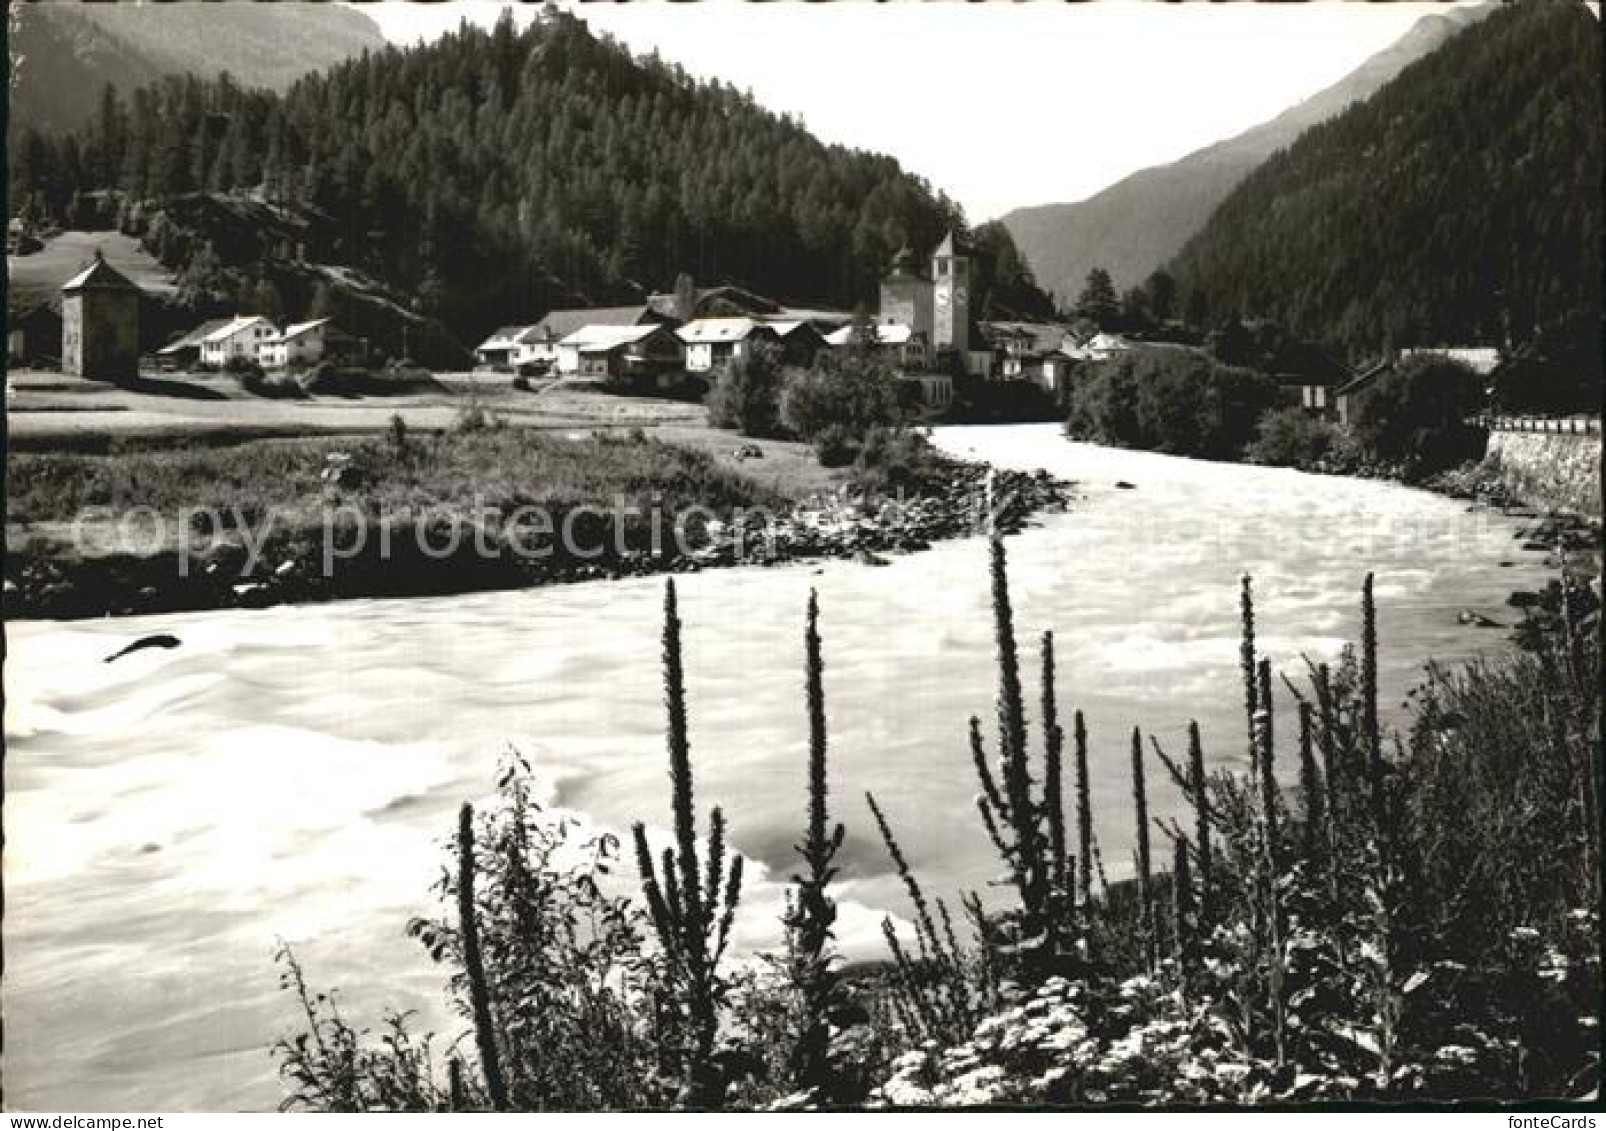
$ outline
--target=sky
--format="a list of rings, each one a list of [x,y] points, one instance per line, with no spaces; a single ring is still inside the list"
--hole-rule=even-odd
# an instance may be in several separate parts
[[[653,50],[697,76],[721,79],[749,92],[770,111],[791,113],[824,141],[886,153],[960,203],[973,225],[1025,205],[1084,199],[1138,169],[1171,161],[1265,120],[1338,80],[1441,5],[1433,2],[1366,3],[1361,0],[1317,0],[1303,4],[1161,4],[1146,0],[969,4],[956,0],[847,0],[826,4],[724,0],[573,3],[563,5],[641,55]],[[489,26],[507,6],[522,23],[534,18],[534,5],[485,0],[432,3],[388,0],[362,6],[392,42],[409,43],[442,35],[465,18]]]

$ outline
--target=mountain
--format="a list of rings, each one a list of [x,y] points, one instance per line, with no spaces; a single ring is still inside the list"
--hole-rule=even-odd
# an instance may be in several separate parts
[[[385,46],[378,26],[362,11],[331,3],[267,3],[239,0],[175,3],[87,3],[80,0],[30,0],[10,5],[10,46],[13,63],[10,110],[11,124],[51,131],[74,129],[88,122],[98,108],[105,82],[126,92],[166,75],[214,76],[226,71],[240,84],[283,90],[304,74]]]
[[[1456,344],[1525,344],[1559,335],[1598,343],[1602,297],[1602,46],[1598,24],[1582,4],[1527,0],[1502,8],[1405,70],[1366,101],[1307,131],[1292,146],[1270,158],[1233,191],[1170,267],[1180,289],[1202,294],[1210,317],[1262,317],[1356,355],[1389,346]]]
[[[500,324],[532,320],[553,306],[625,302],[671,286],[682,272],[700,282],[733,284],[799,304],[849,308],[870,298],[894,254],[906,244],[922,255],[962,221],[957,207],[891,158],[823,144],[793,119],[773,114],[727,84],[695,80],[680,68],[595,36],[578,17],[549,9],[521,32],[507,19],[490,31],[467,26],[419,48],[379,50],[304,78],[282,95],[225,82],[169,77],[113,102],[68,136],[25,130],[10,169],[12,200],[23,215],[76,228],[112,221],[147,238],[183,282],[210,239],[160,230],[175,213],[164,202],[197,193],[257,200],[305,218],[306,239],[269,241],[277,262],[301,257],[360,270],[470,341]],[[214,281],[219,267],[249,274],[254,265],[214,246],[202,261]],[[1024,272],[1003,270],[996,281],[1019,292]]]
[[[1494,10],[1490,7],[1456,9],[1423,17],[1395,44],[1371,58],[1339,82],[1259,126],[1169,164],[1141,170],[1082,202],[1050,204],[1015,210],[1002,218],[1034,271],[1037,281],[1067,303],[1077,298],[1092,267],[1105,267],[1118,289],[1135,286],[1179,251],[1232,189],[1259,164],[1313,126],[1374,93],[1407,66]]]

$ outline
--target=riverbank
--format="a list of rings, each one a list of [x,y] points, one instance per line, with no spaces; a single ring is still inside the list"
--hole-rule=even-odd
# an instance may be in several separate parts
[[[1070,486],[1046,473],[989,475],[987,467],[933,456],[907,471],[908,491],[892,498],[859,491],[850,472],[823,470],[801,444],[741,444],[725,435],[671,443],[637,430],[560,435],[520,427],[478,426],[414,435],[401,423],[385,438],[330,438],[251,442],[195,450],[174,445],[98,454],[17,454],[9,461],[10,511],[5,592],[9,616],[59,619],[273,605],[347,598],[441,595],[749,564],[843,557],[881,566],[885,554],[909,552],[984,529],[989,508],[1002,529],[1016,530],[1034,514],[1067,505]],[[722,438],[729,446],[724,458],[708,449]]]
[[[590,828],[626,836],[633,820],[667,830],[659,657],[664,580],[645,577],[426,599],[366,600],[102,619],[8,623],[7,828],[17,849],[7,877],[7,1019],[36,1037],[7,1052],[7,1100],[19,1110],[270,1109],[283,1097],[267,1048],[299,1022],[271,967],[276,938],[290,943],[319,988],[338,987],[346,1016],[373,1020],[393,1005],[441,1035],[461,1027],[439,992],[445,972],[398,926],[433,907],[430,889],[460,801],[484,799],[510,744],[530,760],[551,813],[584,815]],[[1170,751],[1186,750],[1188,720],[1197,719],[1211,769],[1245,765],[1239,670],[1238,578],[1255,576],[1257,645],[1279,671],[1302,679],[1304,657],[1335,665],[1358,632],[1357,592],[1366,571],[1377,577],[1380,712],[1393,727],[1427,657],[1448,665],[1508,651],[1508,631],[1459,623],[1464,608],[1511,626],[1510,589],[1544,585],[1543,557],[1513,539],[1522,523],[1417,490],[1066,443],[1052,426],[935,429],[933,444],[952,457],[1076,482],[1076,505],[1009,538],[1010,581],[1023,657],[1035,677],[1038,631],[1055,629],[1062,718],[1085,716],[1097,835],[1113,884],[1131,873],[1128,739],[1138,725]],[[697,796],[727,813],[727,842],[748,860],[731,946],[736,957],[776,948],[806,779],[802,618],[811,591],[818,593],[831,733],[833,812],[848,824],[836,943],[849,963],[883,958],[882,915],[907,913],[906,893],[879,845],[862,796],[874,792],[930,892],[997,895],[998,861],[975,819],[976,785],[964,720],[994,717],[993,636],[985,540],[962,537],[869,569],[846,559],[799,567],[704,570],[678,579]],[[1180,797],[1155,770],[1151,816],[1191,827]],[[181,643],[102,662],[139,639],[161,633]],[[1291,696],[1277,697],[1275,734],[1298,735]]]

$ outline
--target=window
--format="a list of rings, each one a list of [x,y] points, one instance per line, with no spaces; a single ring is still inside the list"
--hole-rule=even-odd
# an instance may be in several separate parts
[[[946,259],[940,259],[936,261],[937,275],[940,278],[946,278],[949,273],[949,261]]]

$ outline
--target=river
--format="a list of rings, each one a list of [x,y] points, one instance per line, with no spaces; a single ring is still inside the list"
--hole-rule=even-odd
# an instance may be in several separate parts
[[[457,1030],[439,1004],[443,975],[402,932],[410,916],[437,912],[431,891],[459,801],[488,795],[498,755],[513,743],[533,761],[554,802],[609,828],[668,823],[658,646],[663,579],[642,578],[515,592],[8,626],[4,1000],[6,1105],[13,1110],[263,1109],[280,1098],[268,1045],[297,1021],[272,960],[276,938],[292,942],[315,987],[340,986],[347,1016],[375,1023],[384,1004],[421,1009],[424,1023]],[[1542,556],[1513,539],[1522,522],[1400,486],[1068,444],[1049,425],[939,429],[940,445],[1008,467],[1047,468],[1082,485],[1077,504],[1008,542],[1017,622],[1033,688],[1039,631],[1057,632],[1061,703],[1086,711],[1093,751],[1095,822],[1112,876],[1131,871],[1127,734],[1134,724],[1180,751],[1187,719],[1198,718],[1211,762],[1241,762],[1244,743],[1236,649],[1238,575],[1255,576],[1261,649],[1293,676],[1303,655],[1330,660],[1357,631],[1361,576],[1376,571],[1385,706],[1397,710],[1424,662],[1504,647],[1505,633],[1458,626],[1462,608],[1509,621],[1508,592],[1543,583]],[[698,800],[725,806],[735,844],[755,866],[735,941],[747,951],[769,945],[803,810],[802,612],[811,586],[821,595],[835,810],[847,823],[841,936],[849,954],[877,954],[880,910],[905,908],[861,799],[874,790],[933,894],[981,886],[998,871],[973,814],[975,784],[964,737],[969,714],[991,718],[994,681],[984,542],[969,538],[875,567],[848,562],[712,571],[680,578]],[[172,632],[183,646],[101,662],[130,639]],[[1151,808],[1166,816],[1179,804],[1159,770],[1151,774]]]

